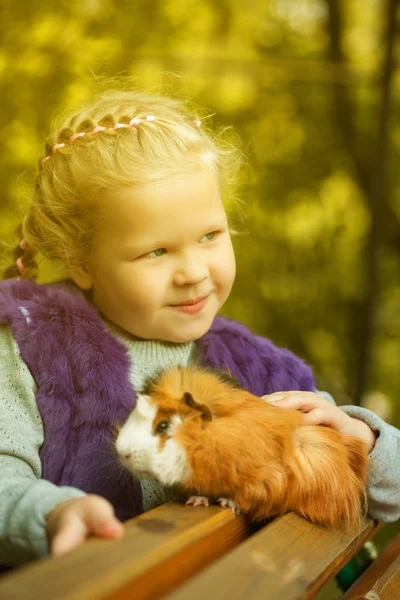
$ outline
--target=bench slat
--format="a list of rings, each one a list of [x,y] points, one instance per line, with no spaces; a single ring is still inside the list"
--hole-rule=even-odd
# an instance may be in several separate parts
[[[45,558],[5,576],[0,579],[0,600],[96,600],[130,598],[137,600],[155,600],[170,591],[232,548],[248,535],[248,528],[244,517],[235,517],[231,511],[216,506],[204,507],[190,507],[172,503],[161,506],[126,523],[126,534],[118,540],[93,539],[74,551],[58,558]]]
[[[222,589],[224,598],[231,600],[265,600],[265,598],[279,598],[279,600],[302,600],[313,598],[317,591],[339,571],[370,536],[376,527],[373,521],[366,520],[361,530],[354,538],[345,536],[333,531],[313,525],[295,514],[290,513],[273,521],[203,572],[168,596],[165,600],[216,600],[220,600]]]
[[[400,598],[400,533],[388,545],[379,556],[343,596],[341,600],[356,600],[369,594],[371,598],[375,597],[381,600],[392,600]]]

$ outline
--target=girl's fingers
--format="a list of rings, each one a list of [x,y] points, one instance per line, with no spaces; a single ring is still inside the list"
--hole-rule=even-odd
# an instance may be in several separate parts
[[[87,537],[88,533],[87,527],[86,527],[84,522],[75,514],[66,515],[63,519],[58,532],[53,538],[51,542],[51,552],[52,556],[59,556],[81,545]]]
[[[58,556],[70,551],[79,546],[90,536],[96,536],[110,538],[115,538],[120,537],[123,533],[123,525],[115,516],[113,506],[103,498],[91,496],[87,496],[66,507],[65,512],[59,516],[59,521],[58,530],[51,542],[51,555]]]
[[[262,397],[274,406],[283,408],[296,410],[304,413],[304,419],[301,425],[321,425],[328,426],[336,430],[345,434],[353,433],[356,429],[350,417],[338,407],[330,403],[329,401],[315,393],[309,392],[300,392],[293,391],[289,392],[280,392]],[[374,447],[370,443],[369,447]]]
[[[119,521],[115,519],[114,521],[108,522],[102,526],[98,530],[98,535],[102,537],[109,538],[117,538],[122,535],[124,530],[122,525]]]
[[[113,507],[110,503],[101,498],[95,498],[93,504],[94,505],[86,505],[82,516],[90,533],[102,537],[119,537],[123,532],[123,527],[120,521],[115,516]]]
[[[327,401],[316,394],[312,393],[300,393],[292,392],[281,396],[273,394],[270,398],[269,402],[282,407],[297,410],[307,413],[314,409],[322,406],[326,406]]]
[[[309,412],[304,415],[304,420],[302,425],[318,425],[335,426],[335,419],[331,417],[334,416],[330,412],[323,408],[315,408]]]
[[[288,394],[286,393],[288,392],[276,392],[274,393],[262,396],[263,399],[269,401],[273,401],[281,398]]]
[[[339,408],[330,405],[325,407],[319,407],[311,411],[304,415],[303,425],[323,425],[328,426],[344,434],[348,434],[353,433],[351,426],[352,422],[350,417]]]
[[[295,390],[291,390],[287,391],[284,391],[276,392],[263,396],[263,398],[269,398],[273,399],[274,398],[278,399],[278,398],[287,396],[293,394],[300,393]]]
[[[261,398],[266,401],[271,403],[275,403],[276,402],[284,399],[291,394],[293,394],[297,392],[290,391],[286,391],[284,392],[277,392],[270,394],[262,396]]]

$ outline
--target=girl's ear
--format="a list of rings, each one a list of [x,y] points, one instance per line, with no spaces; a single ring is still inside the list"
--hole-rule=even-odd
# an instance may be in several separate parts
[[[82,267],[69,268],[68,271],[70,277],[76,284],[80,289],[85,290],[90,290],[93,286],[93,281],[92,277],[86,267],[82,265]]]
[[[188,392],[184,392],[183,400],[187,406],[194,409],[200,413],[203,421],[212,421],[212,415],[210,409],[206,405],[198,403],[194,400],[192,395]]]

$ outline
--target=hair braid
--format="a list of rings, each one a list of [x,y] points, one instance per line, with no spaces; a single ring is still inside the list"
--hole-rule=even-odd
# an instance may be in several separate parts
[[[16,247],[15,245],[11,252],[14,259],[14,263],[5,269],[2,274],[2,279],[9,279],[13,278],[26,279],[36,279],[38,272],[38,266],[34,258],[36,254],[35,250],[25,244],[20,241]],[[22,233],[22,225],[18,229],[20,240],[23,240]],[[22,264],[23,269],[17,266]]]

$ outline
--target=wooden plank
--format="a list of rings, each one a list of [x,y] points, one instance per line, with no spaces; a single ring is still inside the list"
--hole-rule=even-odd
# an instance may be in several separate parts
[[[363,574],[358,579],[344,595],[341,600],[354,600],[362,598],[365,596],[382,600],[392,600],[400,598],[400,533],[388,545],[379,556]]]
[[[223,597],[232,600],[265,600],[265,598],[279,598],[279,600],[304,600],[312,598],[323,585],[331,579],[372,534],[376,529],[374,521],[366,520],[361,530],[354,538],[342,535],[337,532],[313,525],[295,514],[291,513],[277,519],[251,537],[192,580],[167,596],[165,600],[219,600]]]
[[[118,540],[93,539],[74,551],[57,558],[44,558],[13,573],[4,575],[0,580],[0,600],[96,600],[130,598],[137,600],[155,600],[173,589],[236,545],[248,535],[248,527],[243,516],[237,517],[229,510],[217,506],[203,507],[191,507],[172,503],[161,506],[126,523],[126,534]]]

